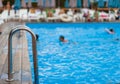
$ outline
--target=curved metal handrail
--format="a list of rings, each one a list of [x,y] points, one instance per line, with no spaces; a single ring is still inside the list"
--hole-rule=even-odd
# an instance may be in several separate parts
[[[38,69],[37,56],[36,42],[36,37],[34,33],[30,30],[31,29],[26,26],[22,25],[19,25],[15,27],[15,28],[11,30],[9,35],[8,42],[8,77],[7,81],[9,81],[9,82],[14,80],[12,76],[13,69],[12,58],[12,36],[17,32],[21,30],[24,30],[30,33],[32,37],[32,43],[33,57],[34,67],[34,71],[35,79],[34,80],[35,84],[38,84],[39,83],[38,76]]]

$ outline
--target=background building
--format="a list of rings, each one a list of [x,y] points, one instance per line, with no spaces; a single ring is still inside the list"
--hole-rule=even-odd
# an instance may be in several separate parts
[[[23,4],[20,6],[22,7],[24,3],[25,5],[24,6],[29,4],[31,8],[32,7],[59,7],[64,8],[62,7],[69,8],[82,8],[80,7],[84,8],[82,7],[86,8],[86,7],[90,8],[96,6],[99,8],[107,8],[105,7],[112,8],[120,8],[120,0],[1,0],[4,6],[5,4],[6,6],[7,1],[11,1],[10,2],[12,6],[15,2],[16,1],[20,1],[21,3],[19,4]]]

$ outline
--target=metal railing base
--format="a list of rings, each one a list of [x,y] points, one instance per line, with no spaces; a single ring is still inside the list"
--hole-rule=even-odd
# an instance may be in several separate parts
[[[13,79],[6,79],[6,82],[13,82],[15,80]]]
[[[11,30],[8,38],[8,79],[6,79],[6,81],[11,82],[14,80],[13,77],[13,63],[12,59],[13,61],[12,50],[12,38],[15,33],[21,31],[19,30],[23,30],[26,31],[30,33],[32,38],[32,44],[33,58],[34,72],[35,77],[34,78],[35,83],[33,84],[38,84],[39,83],[38,74],[38,69],[37,56],[37,51],[36,44],[37,46],[36,41],[36,35],[26,26],[23,25],[19,25],[17,26],[13,29]]]

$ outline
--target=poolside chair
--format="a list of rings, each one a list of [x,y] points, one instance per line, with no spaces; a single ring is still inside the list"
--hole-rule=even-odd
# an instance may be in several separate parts
[[[19,12],[19,19],[20,21],[24,20],[28,20],[28,10],[26,9],[20,9]]]
[[[39,14],[39,19],[43,19],[43,20],[47,21],[47,15],[46,11],[42,11],[40,15]]]
[[[4,10],[1,14],[1,19],[5,20],[3,21],[8,21],[8,10]]]
[[[82,9],[80,9],[76,11],[73,16],[73,22],[82,21],[80,22],[85,22],[85,17],[83,17],[84,13],[80,10]]]
[[[85,8],[81,9],[81,12],[84,13],[88,13],[89,11],[89,9],[88,8]]]
[[[69,9],[67,13],[67,15],[72,16],[74,15],[74,11],[71,10],[73,9]]]
[[[15,10],[10,10],[10,16],[9,14],[8,19],[14,19],[15,17]]]
[[[2,19],[0,19],[0,25],[4,23],[4,20]]]
[[[54,12],[53,16],[58,17],[60,12],[60,8],[56,8],[58,9],[55,9],[55,14]]]
[[[67,15],[64,14],[63,16],[67,17],[67,19],[63,18],[65,17],[60,17],[63,21],[68,22],[70,22],[72,18],[73,23],[74,21],[73,19],[74,15],[74,11],[71,9],[69,9],[66,14]]]
[[[58,8],[54,10],[56,11],[55,12],[51,11],[48,12],[47,22],[48,21],[55,21],[55,22],[59,20],[60,20],[60,16],[59,12],[60,14],[60,9]]]
[[[120,20],[120,8],[117,9],[113,11],[115,11],[115,15],[117,20]]]
[[[34,20],[35,20],[39,21],[40,17],[39,18],[40,12],[40,11],[33,9],[31,9],[28,14],[28,19],[29,21]]]
[[[76,13],[73,17],[73,22],[82,21],[80,22],[85,22],[85,18],[83,17],[83,13]]]
[[[16,10],[15,13],[15,17],[12,19],[16,20],[20,20],[19,14],[20,10]]]
[[[85,21],[89,21],[90,19],[89,9],[88,8],[85,8],[81,9],[81,11],[83,15],[82,17],[86,18],[85,19]]]
[[[54,13],[52,17],[47,17],[47,19],[45,19],[49,22],[50,21],[55,21],[55,22],[59,20],[60,20],[60,16],[58,15],[54,15]]]
[[[116,19],[117,14],[116,11],[112,10],[109,10],[109,21],[115,21]]]
[[[77,12],[73,17],[73,22],[76,22],[80,20],[79,18],[79,14]]]
[[[105,20],[109,20],[109,14],[105,12],[104,13],[103,11],[99,13],[99,17],[98,20],[103,22]]]
[[[109,14],[109,21],[115,21],[116,17],[115,19],[115,14]]]
[[[48,22],[49,20],[54,21],[60,20],[60,14],[59,16],[60,12],[60,8],[56,8],[54,14],[53,12],[53,16],[51,17],[47,17]]]
[[[89,10],[90,19],[93,20],[95,19],[95,15],[93,14],[95,14],[95,10]]]

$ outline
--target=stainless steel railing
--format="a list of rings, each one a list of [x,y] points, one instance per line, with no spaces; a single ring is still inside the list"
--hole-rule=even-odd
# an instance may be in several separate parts
[[[36,42],[36,37],[34,33],[26,26],[22,25],[19,25],[17,26],[13,29],[11,30],[9,35],[8,42],[8,77],[7,81],[11,82],[11,81],[15,80],[13,78],[13,72],[12,74],[13,70],[13,65],[12,61],[13,63],[12,58],[13,58],[12,55],[12,38],[15,33],[21,30],[24,30],[30,33],[32,37],[32,47],[33,55],[34,69],[34,76],[35,74],[34,80],[34,84],[39,84],[38,73],[38,69],[37,56]]]

